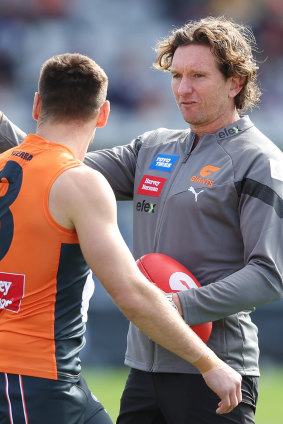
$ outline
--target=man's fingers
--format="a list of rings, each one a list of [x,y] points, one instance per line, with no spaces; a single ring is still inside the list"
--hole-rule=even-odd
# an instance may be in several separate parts
[[[242,400],[242,396],[241,389],[238,389],[236,393],[234,392],[231,393],[230,396],[228,395],[218,403],[218,408],[216,409],[216,413],[219,414],[226,414],[232,411]]]
[[[220,397],[220,401],[216,410],[216,414],[226,414],[230,412],[242,401],[241,384],[242,378],[239,373],[234,370],[227,365],[222,363],[218,366],[212,368],[208,371],[202,374],[205,380],[207,385]]]
[[[218,414],[221,414],[228,413],[230,404],[229,399],[229,397],[226,397],[225,399],[219,402],[218,407],[216,410],[217,415]]]
[[[241,385],[240,383],[237,389],[237,395],[238,403],[242,402],[242,396]]]

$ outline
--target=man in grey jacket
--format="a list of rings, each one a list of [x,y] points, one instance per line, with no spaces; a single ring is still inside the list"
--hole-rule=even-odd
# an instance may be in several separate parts
[[[190,129],[180,130],[159,129],[145,133],[126,145],[107,150],[87,153],[85,162],[105,175],[116,194],[118,200],[133,199],[134,215],[134,254],[136,258],[148,253],[157,252],[171,256],[191,270],[203,287],[173,294],[173,299],[185,321],[191,326],[212,320],[214,326],[207,345],[228,364],[242,374],[242,403],[227,415],[220,416],[214,413],[217,396],[207,389],[201,376],[194,367],[150,340],[130,323],[125,362],[131,369],[121,401],[118,424],[182,424],[253,423],[258,393],[257,388],[259,374],[257,328],[251,321],[250,314],[256,306],[282,298],[283,244],[283,161],[282,152],[252,124],[248,116],[239,115],[244,111],[250,109],[259,101],[260,93],[257,83],[257,65],[253,56],[254,37],[248,28],[220,18],[207,18],[199,21],[191,22],[173,31],[157,45],[156,68],[172,74],[172,88],[178,106]],[[21,140],[21,132],[4,116],[0,131],[3,144]]]

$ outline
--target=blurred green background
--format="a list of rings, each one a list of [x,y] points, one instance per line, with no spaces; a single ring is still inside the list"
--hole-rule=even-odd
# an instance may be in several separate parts
[[[129,371],[126,367],[104,368],[91,368],[85,368],[84,375],[91,390],[104,406],[115,423],[119,410],[119,403],[121,394]],[[258,405],[256,415],[256,424],[282,424],[283,420],[283,367],[263,367],[260,379],[260,392]]]

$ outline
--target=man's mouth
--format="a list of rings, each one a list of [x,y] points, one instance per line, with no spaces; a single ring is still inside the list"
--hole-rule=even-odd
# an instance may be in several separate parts
[[[196,101],[189,100],[185,101],[183,100],[178,103],[182,106],[191,106],[197,103]]]

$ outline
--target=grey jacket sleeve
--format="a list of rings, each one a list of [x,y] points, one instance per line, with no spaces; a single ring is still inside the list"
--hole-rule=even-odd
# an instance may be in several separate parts
[[[133,193],[134,178],[137,158],[139,150],[141,146],[141,140],[137,138],[127,145],[115,147],[111,149],[109,149],[87,152],[85,159],[85,163],[89,166],[103,174],[109,182],[115,193],[117,200],[128,200],[132,199]],[[0,126],[0,153],[22,142],[26,135],[25,133],[14,124],[3,114]]]
[[[25,133],[14,124],[3,114],[2,117],[0,124],[0,153],[1,153],[21,143],[25,137],[26,135]]]
[[[84,161],[87,165],[100,172],[105,176],[112,188],[116,196],[117,200],[131,200],[133,197],[133,190],[137,158],[139,150],[141,146],[141,142],[139,138],[137,138],[127,145],[115,147],[111,149],[100,150],[87,153]]]
[[[183,308],[185,321],[192,326],[203,322],[214,321],[244,310],[253,310],[255,307],[283,298],[283,177],[272,178],[263,165],[261,169],[263,176],[261,180],[250,178],[243,179],[236,187],[239,195],[239,212],[240,224],[243,241],[243,251],[245,267],[220,280],[197,289],[192,289],[178,294]],[[278,157],[278,165],[282,158]]]

